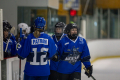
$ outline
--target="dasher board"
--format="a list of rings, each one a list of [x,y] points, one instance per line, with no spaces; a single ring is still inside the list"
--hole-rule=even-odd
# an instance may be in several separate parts
[[[4,10],[0,9],[0,60],[3,60],[3,11]]]

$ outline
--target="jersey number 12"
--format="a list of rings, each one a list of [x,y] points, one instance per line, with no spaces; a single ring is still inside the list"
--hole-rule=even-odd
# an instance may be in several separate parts
[[[35,61],[37,60],[37,48],[34,48],[32,49],[34,52],[33,62],[30,62],[31,65],[46,65],[47,64],[47,60],[44,61],[44,60],[46,57],[47,53],[43,55],[40,56],[40,62]],[[48,48],[41,48],[41,52],[45,52],[43,51],[47,52],[48,50]]]

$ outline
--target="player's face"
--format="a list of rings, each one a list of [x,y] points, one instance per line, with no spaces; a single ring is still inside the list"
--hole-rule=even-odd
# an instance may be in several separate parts
[[[62,28],[58,27],[54,30],[56,30],[56,33],[62,33]]]
[[[71,36],[73,34],[77,34],[77,29],[76,28],[72,28],[70,31]]]
[[[7,38],[8,37],[8,33],[9,33],[6,29],[4,32],[3,30],[4,38]]]
[[[26,34],[26,30],[23,30],[23,34]]]

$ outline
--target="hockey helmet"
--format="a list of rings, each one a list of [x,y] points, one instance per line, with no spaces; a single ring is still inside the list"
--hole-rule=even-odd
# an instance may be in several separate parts
[[[43,29],[43,31],[46,23],[46,22],[44,18],[42,17],[37,17],[34,22],[35,26],[35,28]]]
[[[57,22],[55,25],[55,30],[54,31],[56,36],[62,36],[64,29],[65,25],[66,26],[64,22]],[[56,28],[59,28],[57,27],[62,28],[62,33],[58,33],[56,32]]]
[[[3,30],[6,30],[10,31],[12,27],[8,21],[7,20],[3,20]]]
[[[21,27],[22,29],[22,30],[26,31],[28,27],[29,26],[25,23],[20,23],[19,22],[18,27],[19,32]]]
[[[65,29],[66,34],[67,34],[70,39],[76,39],[78,35],[79,31],[78,33],[78,28],[76,24],[75,23],[71,23],[67,25]],[[75,28],[77,29],[77,34],[71,34],[70,31],[71,29]]]
[[[77,30],[77,34],[78,32],[78,28],[76,24],[75,23],[71,23],[67,25],[65,29],[65,31],[67,34],[71,32],[69,31],[73,28],[76,28]]]
[[[27,34],[31,33],[30,32],[31,27],[28,27],[26,31]]]

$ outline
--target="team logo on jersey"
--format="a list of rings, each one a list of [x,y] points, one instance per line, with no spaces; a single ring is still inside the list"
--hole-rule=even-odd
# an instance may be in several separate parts
[[[73,65],[78,61],[79,61],[81,53],[77,50],[80,48],[77,48],[73,47],[70,52],[71,53],[68,53],[67,57],[63,60],[67,61]]]
[[[41,44],[48,45],[48,39],[40,38],[36,38],[38,39],[32,39],[32,45],[36,45]]]
[[[18,50],[19,49],[21,48],[21,44],[19,43],[17,43],[16,48],[17,52]]]

